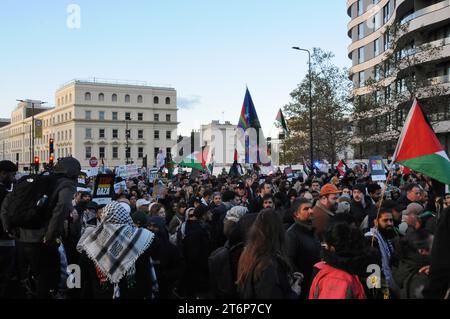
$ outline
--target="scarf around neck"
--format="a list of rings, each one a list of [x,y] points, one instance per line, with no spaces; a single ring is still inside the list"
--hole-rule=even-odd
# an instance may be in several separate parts
[[[85,233],[83,237],[81,238],[77,247],[80,252],[86,252],[87,255],[102,272],[112,284],[118,284],[123,277],[131,270],[135,269],[134,266],[137,260],[150,246],[154,238],[154,234],[146,229],[135,227],[129,213],[117,202],[113,202],[104,208],[105,216],[104,220],[95,228],[91,231]]]

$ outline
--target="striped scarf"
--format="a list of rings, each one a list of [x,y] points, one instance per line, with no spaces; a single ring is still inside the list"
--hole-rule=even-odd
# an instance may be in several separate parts
[[[153,233],[145,229],[135,227],[130,215],[127,212],[118,202],[113,202],[104,208],[104,220],[92,232],[85,232],[77,247],[80,252],[84,251],[111,283],[117,286],[121,279],[130,272],[133,272],[135,263],[141,254],[145,252],[151,244],[154,237]]]

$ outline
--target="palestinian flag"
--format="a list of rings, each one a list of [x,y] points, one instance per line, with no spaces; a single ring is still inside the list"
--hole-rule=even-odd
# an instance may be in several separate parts
[[[450,185],[450,161],[444,149],[437,138],[431,126],[427,120],[417,99],[416,98],[409,113],[399,139],[397,147],[393,157],[392,162],[396,162],[411,169],[424,174],[432,178],[445,184]]]
[[[288,136],[289,132],[285,119],[285,118],[283,114],[281,109],[280,109],[277,115],[276,120],[283,130],[286,136],[287,134]]]
[[[202,151],[203,152],[195,152],[186,157],[178,164],[180,167],[196,169],[200,171],[208,171],[207,163],[208,153],[208,147],[204,147]]]

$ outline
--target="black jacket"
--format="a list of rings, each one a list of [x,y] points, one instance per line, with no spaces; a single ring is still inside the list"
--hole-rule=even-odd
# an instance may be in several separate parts
[[[8,194],[8,187],[2,183],[0,183],[0,208],[5,198]],[[4,230],[1,220],[0,221],[0,240],[8,240],[10,239]]]
[[[392,268],[392,273],[395,285],[394,289],[395,289],[396,296],[402,299],[423,299],[423,290],[428,284],[428,275],[424,273],[419,273],[419,269],[430,264],[430,258],[423,257],[416,255],[418,256],[407,256],[401,260],[398,266]]]
[[[429,285],[424,292],[425,299],[443,299],[450,288],[450,208],[446,208],[442,214],[438,226],[432,249],[431,264],[429,281]]]
[[[358,226],[361,225],[362,221],[369,215],[370,217],[377,213],[376,207],[372,204],[371,200],[366,195],[365,199],[366,207],[364,208],[361,203],[362,202],[355,202],[353,199],[350,204],[350,212],[353,217],[355,220]],[[369,228],[371,228],[371,226],[369,223]]]
[[[313,267],[316,263],[320,261],[320,255],[321,249],[320,242],[314,235],[314,230],[312,227],[300,222],[295,222],[287,231],[287,252],[295,271],[304,274],[304,279],[302,285],[302,292],[301,297],[306,299],[308,295],[309,289],[311,283]]]
[[[260,278],[256,278],[255,273],[255,268],[257,267],[258,263],[254,266],[245,283],[239,290],[240,294],[243,299],[294,299],[299,297],[292,291],[289,281],[288,273],[289,272],[278,259],[274,257],[271,263],[261,272]]]
[[[151,266],[150,260],[153,243],[135,262],[136,273],[131,283],[128,277],[126,276],[119,282],[120,294],[120,299],[152,299],[152,289]],[[108,282],[101,283],[97,275],[96,267],[93,261],[89,259],[84,251],[80,259],[81,281],[81,299],[112,299],[114,291],[114,285]]]
[[[196,292],[203,292],[209,289],[209,284],[208,258],[211,252],[210,239],[210,235],[206,225],[197,220],[195,220],[186,222],[186,234],[182,244],[182,250],[185,266],[185,270],[183,277],[184,285],[189,297],[193,297]]]
[[[26,243],[41,243],[45,237],[47,241],[53,241],[62,235],[63,231],[64,222],[68,217],[73,208],[72,201],[73,196],[76,192],[76,180],[62,177],[58,179],[56,188],[51,197],[56,199],[56,206],[54,206],[51,217],[46,227],[35,230],[25,229],[19,228],[19,232],[18,241]],[[4,201],[6,201],[11,197],[7,196]],[[7,214],[2,211],[2,217]],[[6,221],[2,218],[2,221]]]

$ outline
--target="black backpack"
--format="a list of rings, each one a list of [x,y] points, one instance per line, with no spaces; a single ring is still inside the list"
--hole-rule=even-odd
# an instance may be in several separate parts
[[[3,203],[8,206],[3,207],[6,212],[6,218],[11,229],[19,228],[30,229],[38,229],[43,228],[50,219],[57,199],[54,195],[58,178],[54,175],[49,175],[29,175],[21,178],[14,187],[13,191],[7,195],[7,202]]]
[[[212,292],[215,298],[224,299],[235,298],[237,295],[237,288],[235,283],[236,271],[234,264],[237,262],[233,260],[236,254],[240,254],[243,247],[243,243],[240,243],[230,248],[228,241],[224,246],[219,248],[212,252],[208,259],[210,278],[210,283]]]

